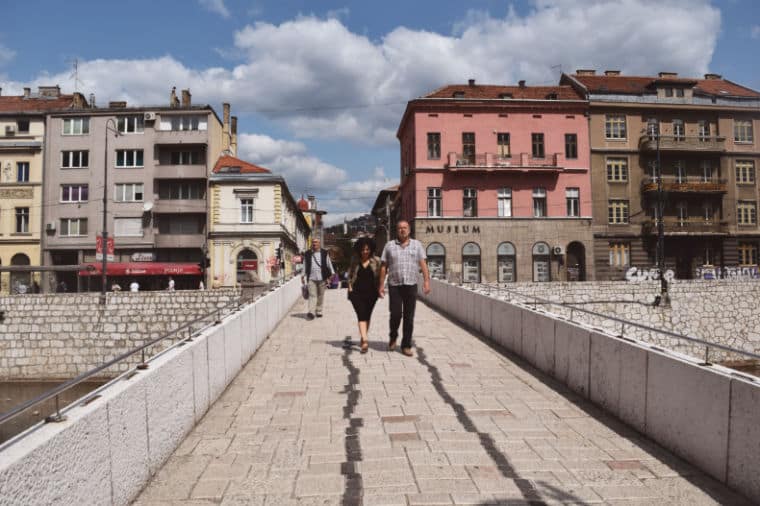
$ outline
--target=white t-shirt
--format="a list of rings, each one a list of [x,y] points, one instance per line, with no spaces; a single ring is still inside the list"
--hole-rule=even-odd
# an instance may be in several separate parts
[[[168,285],[168,290],[170,291],[174,291],[175,287],[175,281],[172,279],[170,279]]]
[[[133,292],[138,292],[139,290],[139,284],[135,281],[130,284],[130,291]]]

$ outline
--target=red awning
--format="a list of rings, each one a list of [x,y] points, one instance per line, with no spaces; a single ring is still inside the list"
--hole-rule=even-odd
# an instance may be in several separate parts
[[[107,276],[135,276],[158,275],[201,275],[201,269],[199,263],[172,263],[150,262],[107,262]],[[83,269],[78,272],[80,276],[102,276],[102,263],[98,262],[96,263],[87,263],[82,265]]]

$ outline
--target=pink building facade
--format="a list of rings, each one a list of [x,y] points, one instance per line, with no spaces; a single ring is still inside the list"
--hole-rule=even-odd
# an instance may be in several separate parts
[[[492,282],[578,280],[591,279],[592,230],[591,225],[592,207],[587,102],[570,87],[484,86],[471,82],[466,85],[447,86],[409,103],[397,133],[401,149],[400,215],[412,224],[415,236],[427,247],[431,269],[436,276],[467,282]]]

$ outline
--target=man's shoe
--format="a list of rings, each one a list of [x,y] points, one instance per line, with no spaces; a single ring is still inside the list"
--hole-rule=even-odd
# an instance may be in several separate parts
[[[323,315],[321,313],[317,313],[316,316],[317,318],[321,318]]]
[[[402,352],[405,356],[412,357],[413,355],[412,349],[410,348],[404,348],[403,347]]]
[[[388,350],[390,351],[394,351],[396,348],[396,339],[391,339],[388,345]]]
[[[306,319],[308,320],[312,320],[314,319],[314,315],[313,314],[309,312],[308,314],[307,312]]]

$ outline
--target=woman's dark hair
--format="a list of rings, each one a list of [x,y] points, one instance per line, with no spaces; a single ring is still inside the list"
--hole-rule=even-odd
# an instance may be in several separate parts
[[[356,242],[353,247],[355,253],[359,256],[361,256],[361,252],[365,245],[369,247],[371,256],[375,253],[376,245],[373,239],[366,237],[360,237]]]

